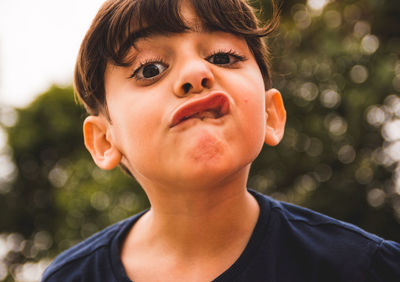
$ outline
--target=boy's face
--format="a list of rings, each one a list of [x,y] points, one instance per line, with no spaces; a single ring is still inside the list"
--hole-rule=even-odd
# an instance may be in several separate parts
[[[106,129],[105,137],[116,153],[121,154],[123,163],[142,185],[153,183],[160,185],[186,186],[233,177],[235,173],[246,172],[262,148],[266,134],[266,94],[262,77],[257,64],[244,39],[224,32],[208,32],[199,30],[185,33],[168,35],[156,35],[139,39],[129,54],[134,60],[131,67],[119,67],[109,64],[105,76],[106,97],[111,123],[102,118]],[[190,10],[184,8],[183,15],[193,29],[196,24],[196,18]]]

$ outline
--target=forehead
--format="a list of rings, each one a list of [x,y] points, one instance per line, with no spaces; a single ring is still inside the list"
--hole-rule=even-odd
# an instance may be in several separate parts
[[[178,13],[175,15],[179,15],[179,18],[176,18],[176,24],[171,26],[167,25],[157,25],[150,22],[145,24],[141,23],[134,23],[133,28],[132,41],[133,45],[140,41],[157,37],[167,37],[175,34],[191,32],[210,32],[215,30],[210,29],[203,19],[199,17],[190,1],[181,1],[179,5],[176,8]]]

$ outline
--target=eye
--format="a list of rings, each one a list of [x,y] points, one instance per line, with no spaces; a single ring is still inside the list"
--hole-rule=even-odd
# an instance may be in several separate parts
[[[238,54],[233,51],[219,51],[206,58],[207,61],[211,63],[216,65],[228,67],[233,65],[240,61],[245,61],[244,57]]]
[[[153,62],[147,62],[140,65],[133,73],[130,77],[131,78],[135,78],[138,80],[151,80],[156,78],[161,74],[168,68],[167,64],[164,63],[160,61],[155,61]]]

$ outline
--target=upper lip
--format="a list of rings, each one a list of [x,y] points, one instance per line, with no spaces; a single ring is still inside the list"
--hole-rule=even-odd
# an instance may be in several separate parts
[[[214,113],[216,118],[219,118],[225,115],[229,112],[229,101],[228,97],[224,93],[218,92],[219,93],[210,94],[201,98],[194,100],[189,101],[178,108],[173,114],[172,119],[170,123],[170,128],[171,128],[186,120],[204,112],[208,111]]]

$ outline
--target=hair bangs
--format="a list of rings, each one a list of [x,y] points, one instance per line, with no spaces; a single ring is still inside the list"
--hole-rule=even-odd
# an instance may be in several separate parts
[[[244,37],[260,37],[264,36],[265,32],[264,30],[257,27],[257,19],[252,12],[251,7],[241,1],[232,0],[224,1],[191,0],[191,2],[197,15],[202,22],[206,30],[215,31],[222,31]]]
[[[156,34],[181,33],[189,29],[185,24],[180,14],[179,4],[180,0],[154,0],[138,1],[126,0],[126,5],[121,5],[117,8],[121,10],[112,14],[119,17],[111,18],[109,28],[107,34],[107,52],[106,56],[113,61],[116,65],[125,66],[131,63],[126,58],[130,48],[135,46],[135,41],[140,38]]]

